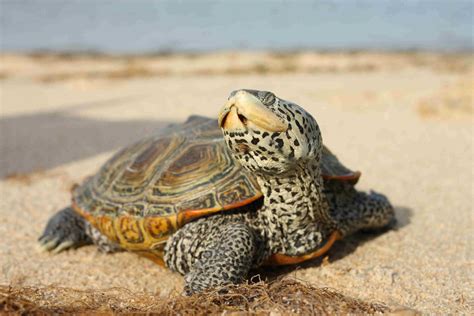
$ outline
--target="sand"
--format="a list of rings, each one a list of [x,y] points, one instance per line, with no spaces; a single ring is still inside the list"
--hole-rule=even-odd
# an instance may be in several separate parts
[[[1,116],[0,121],[0,237],[0,285],[41,287],[51,285],[83,290],[121,287],[136,292],[152,293],[164,297],[182,291],[182,277],[130,253],[100,254],[91,246],[55,255],[39,252],[35,243],[49,217],[70,202],[69,188],[97,170],[117,149],[170,123],[182,121],[190,114],[198,114],[214,117],[230,91],[242,87],[269,90],[303,106],[313,114],[321,126],[324,141],[348,167],[363,171],[358,189],[384,192],[396,207],[398,223],[396,229],[380,234],[358,234],[338,243],[323,262],[316,260],[293,269],[275,269],[271,273],[300,279],[318,287],[330,287],[345,295],[367,301],[376,301],[393,306],[405,306],[427,313],[474,313],[473,275],[473,88],[472,55],[355,53],[337,54],[298,53],[281,55],[260,53],[222,53],[200,56],[193,55],[129,57],[85,56],[30,56],[2,55],[0,69]]]

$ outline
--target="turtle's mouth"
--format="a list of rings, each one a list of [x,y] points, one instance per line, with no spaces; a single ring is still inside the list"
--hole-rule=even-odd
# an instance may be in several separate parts
[[[248,121],[247,117],[242,114],[238,113],[238,109],[234,106],[231,106],[229,110],[222,112],[220,116],[219,117],[219,125],[222,129],[227,130],[245,130],[248,123]]]
[[[264,106],[259,99],[244,90],[240,90],[230,98],[221,110],[219,114],[218,121],[219,126],[224,130],[245,130],[249,124],[255,125],[255,127],[272,132],[285,132],[289,127],[275,114],[269,109]]]

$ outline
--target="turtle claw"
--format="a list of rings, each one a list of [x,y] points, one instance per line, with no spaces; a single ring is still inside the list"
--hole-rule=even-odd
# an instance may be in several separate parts
[[[40,251],[44,252],[48,252],[56,248],[60,241],[59,238],[49,239],[46,237],[40,239],[40,243],[39,247]]]
[[[62,242],[55,248],[50,251],[54,254],[57,254],[74,246],[74,242],[72,241],[66,241]]]
[[[56,238],[49,240],[47,238],[44,238],[40,239],[38,247],[40,252],[50,252],[54,254],[57,254],[61,252],[70,248],[74,247],[75,243],[74,241],[70,240],[61,241],[59,238]]]

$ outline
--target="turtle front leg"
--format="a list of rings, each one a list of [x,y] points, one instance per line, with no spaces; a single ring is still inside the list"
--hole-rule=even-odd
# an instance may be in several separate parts
[[[46,251],[50,251],[54,253],[58,253],[69,248],[75,248],[92,243],[92,240],[86,232],[86,225],[85,220],[70,207],[68,207],[63,209],[50,218],[42,235],[38,240],[42,249]]]
[[[176,233],[168,242],[165,249],[165,261],[168,267],[173,270],[185,275],[185,293],[189,295],[213,287],[242,282],[246,278],[254,260],[257,247],[253,231],[243,222],[237,222],[223,223],[222,217],[215,216],[187,224]]]

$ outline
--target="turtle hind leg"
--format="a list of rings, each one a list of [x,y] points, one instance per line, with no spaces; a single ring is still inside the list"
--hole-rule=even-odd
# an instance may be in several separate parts
[[[372,191],[370,193],[360,192],[356,190],[351,186],[345,184],[343,188],[339,186],[330,195],[330,200],[332,214],[336,221],[339,229],[343,236],[348,235],[360,230],[371,231],[383,229],[391,226],[396,222],[394,209],[385,195]]]
[[[392,227],[396,223],[395,212],[393,207],[386,196],[371,190],[369,193],[358,192],[358,196],[356,200],[356,207],[359,213],[359,217],[357,223],[357,229],[365,231],[375,231]]]
[[[70,207],[68,207],[63,209],[50,218],[42,235],[38,240],[40,244],[41,250],[50,251],[54,253],[58,253],[69,248],[75,248],[92,243],[92,239],[87,234],[85,228],[86,224],[85,220]]]
[[[253,231],[244,222],[222,223],[215,216],[200,221],[189,223],[179,230],[168,242],[166,248],[165,261],[168,267],[185,275],[185,294],[190,295],[209,288],[242,282],[246,278],[254,260],[256,249],[256,243]]]

